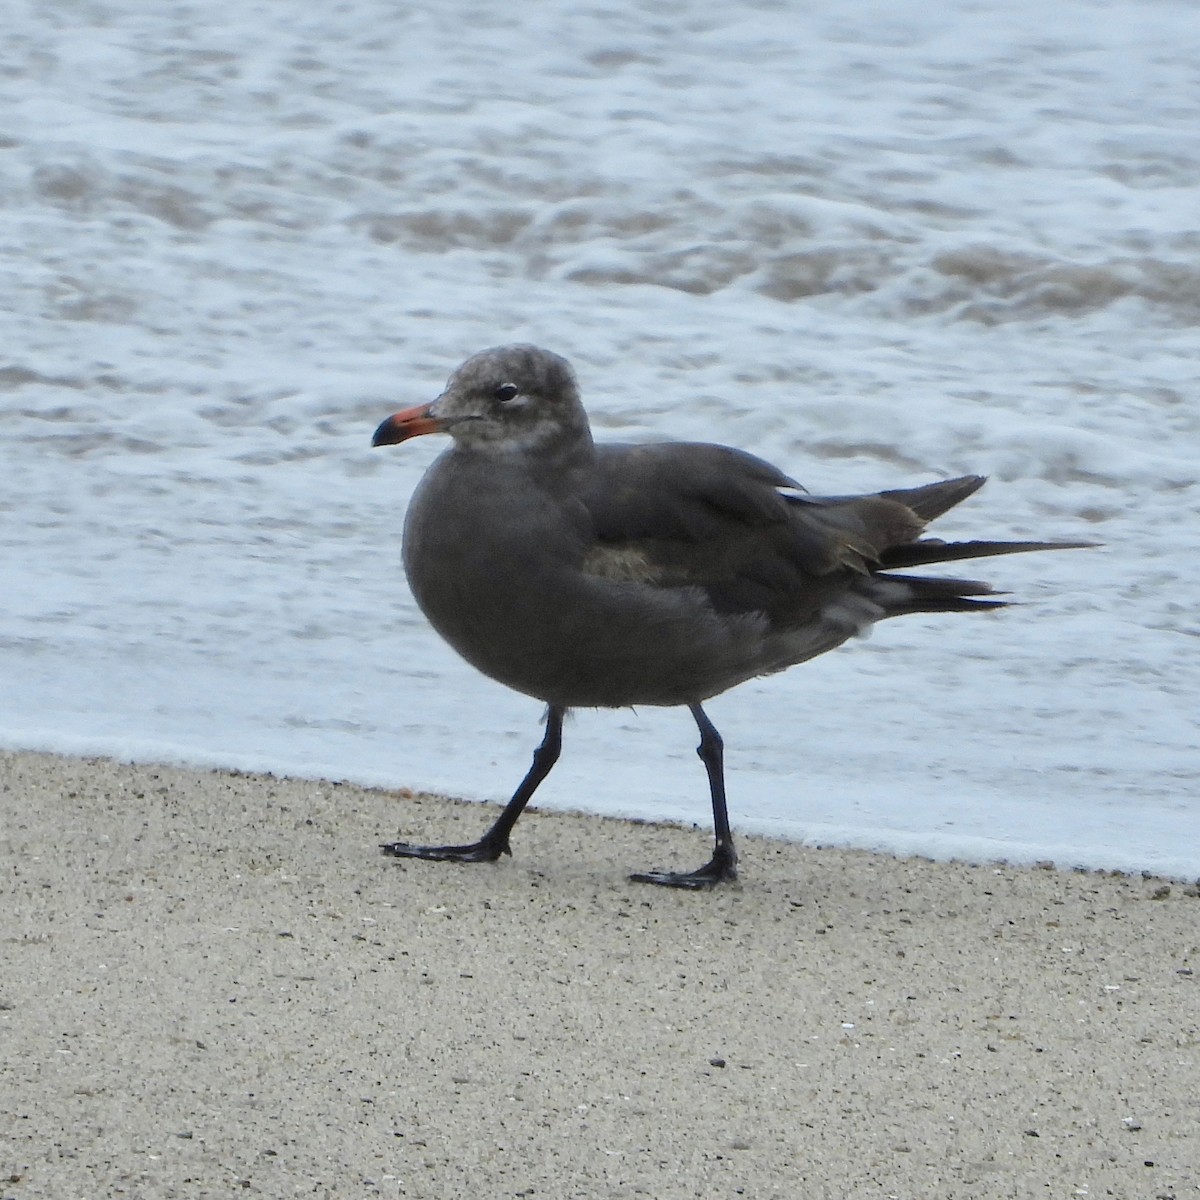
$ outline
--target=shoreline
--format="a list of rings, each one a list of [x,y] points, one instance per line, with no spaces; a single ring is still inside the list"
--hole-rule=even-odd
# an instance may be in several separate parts
[[[530,809],[518,828],[512,860],[469,866],[383,859],[376,843],[397,837],[468,841],[487,824],[476,803],[313,780],[4,751],[0,756],[0,843],[10,864],[0,919],[0,1017],[8,1063],[0,1087],[0,1198],[130,1193],[150,1196],[287,1195],[678,1197],[702,1195],[993,1197],[1042,1194],[1180,1195],[1200,1185],[1190,1093],[1200,1029],[1196,886],[1141,875],[903,858],[739,835],[741,883],[706,893],[680,893],[628,882],[627,871],[696,865],[709,850],[708,830]]]

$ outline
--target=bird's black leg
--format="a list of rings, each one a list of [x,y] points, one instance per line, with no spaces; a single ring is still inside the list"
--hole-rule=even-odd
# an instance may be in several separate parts
[[[666,886],[695,889],[708,888],[719,882],[736,880],[736,855],[728,819],[724,783],[723,760],[723,742],[720,735],[698,703],[689,706],[702,736],[697,752],[705,766],[710,784],[714,823],[715,843],[713,856],[708,863],[694,871],[686,873],[654,872],[630,875],[632,880]]]
[[[503,854],[510,854],[509,835],[529,800],[555,764],[560,754],[562,728],[565,709],[552,705],[547,709],[546,732],[542,742],[534,753],[532,765],[511,799],[492,827],[475,843],[460,845],[426,846],[400,842],[380,845],[384,854],[396,857],[429,859],[438,861],[475,862],[495,861]]]

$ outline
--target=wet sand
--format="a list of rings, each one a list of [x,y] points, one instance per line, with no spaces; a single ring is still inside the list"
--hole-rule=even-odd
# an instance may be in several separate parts
[[[1200,1190],[1197,1082],[1200,1043],[1200,904],[1195,887],[1158,879],[905,859],[740,838],[742,884],[707,894],[674,893],[628,882],[627,870],[697,866],[709,853],[707,832],[533,811],[516,828],[513,859],[473,867],[385,860],[375,847],[383,839],[470,841],[493,815],[476,804],[313,781],[6,752],[0,755],[0,1198],[129,1196],[682,1198],[687,1197],[1180,1197]]]

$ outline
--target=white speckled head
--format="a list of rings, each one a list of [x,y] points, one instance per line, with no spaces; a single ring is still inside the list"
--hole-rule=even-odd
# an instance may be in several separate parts
[[[564,358],[536,346],[519,344],[487,349],[466,360],[451,376],[443,393],[430,407],[430,416],[462,446],[482,450],[545,450],[592,440],[572,368]]]

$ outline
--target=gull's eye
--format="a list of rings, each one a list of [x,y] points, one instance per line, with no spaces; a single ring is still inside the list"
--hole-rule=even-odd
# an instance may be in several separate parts
[[[519,389],[514,383],[502,383],[495,388],[493,394],[495,399],[501,402],[507,402],[516,398],[519,393]]]

